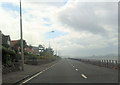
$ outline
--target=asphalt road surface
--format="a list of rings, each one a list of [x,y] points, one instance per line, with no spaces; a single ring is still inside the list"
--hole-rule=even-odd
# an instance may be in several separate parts
[[[32,78],[31,78],[24,82],[25,83],[117,83],[118,81],[118,71],[113,69],[110,69],[106,68],[93,65],[89,64],[86,64],[79,61],[68,59],[61,59],[61,60],[49,68],[41,72]]]

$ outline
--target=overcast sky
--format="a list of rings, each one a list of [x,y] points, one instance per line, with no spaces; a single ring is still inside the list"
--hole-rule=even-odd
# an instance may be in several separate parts
[[[59,52],[62,56],[77,57],[85,56],[100,55],[112,54],[116,54],[118,50],[118,23],[117,25],[118,19],[118,3],[116,2],[82,2],[82,0],[71,0],[51,1],[45,0],[47,1],[39,0],[24,0],[24,2],[22,2],[23,25],[23,34],[24,38],[28,44],[30,44],[34,46],[38,46],[40,44],[45,45],[43,46],[48,47],[49,43],[49,39],[50,40],[52,49],[56,49],[57,48]],[[15,40],[20,39],[19,8],[19,0],[14,1],[12,0],[7,1],[1,0],[0,5],[0,31],[1,29],[3,34],[10,35],[11,39],[11,40]],[[54,32],[50,32],[53,31],[54,29]]]

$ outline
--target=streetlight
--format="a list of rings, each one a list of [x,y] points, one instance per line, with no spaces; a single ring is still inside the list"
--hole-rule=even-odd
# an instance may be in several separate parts
[[[23,39],[22,26],[22,11],[21,4],[21,0],[20,1],[20,28],[21,40],[21,52],[22,64],[22,71],[24,71],[24,55],[23,52],[24,54],[23,49]]]
[[[50,45],[50,38],[49,40],[49,48],[51,48]],[[50,33],[54,33],[56,31],[50,31]],[[50,37],[50,35],[48,36]]]
[[[56,47],[56,57],[57,55],[57,45]]]

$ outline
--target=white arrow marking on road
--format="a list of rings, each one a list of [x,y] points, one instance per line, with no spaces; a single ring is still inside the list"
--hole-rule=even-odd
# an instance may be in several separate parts
[[[84,77],[86,79],[88,78],[83,74],[81,74],[83,78]]]

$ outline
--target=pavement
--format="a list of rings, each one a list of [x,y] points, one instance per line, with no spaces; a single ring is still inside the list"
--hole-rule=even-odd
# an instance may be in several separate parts
[[[84,63],[79,61],[68,59],[62,59],[60,60],[55,64],[51,66],[46,69],[41,71],[37,74],[28,79],[23,82],[22,83],[22,84],[37,83],[117,83],[118,81],[118,71],[113,69],[110,69],[106,68],[93,65]]]
[[[15,83],[25,78],[26,77],[27,77],[35,73],[43,70],[51,66],[57,62],[58,61],[60,60],[57,60],[50,63],[41,65],[30,65],[24,64],[24,71],[20,71],[8,73],[9,74],[2,75],[2,83],[12,83],[10,84]]]

